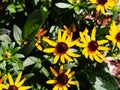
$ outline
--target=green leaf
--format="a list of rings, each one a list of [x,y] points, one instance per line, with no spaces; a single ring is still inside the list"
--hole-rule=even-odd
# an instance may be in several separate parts
[[[18,53],[14,55],[13,58],[24,58],[24,55],[20,54],[18,54]]]
[[[47,77],[49,77],[49,73],[47,69],[44,67],[42,67],[40,71],[42,73]]]
[[[22,37],[22,30],[16,25],[14,25],[13,28],[13,36],[18,45],[21,45],[23,40]]]
[[[15,4],[10,4],[7,8],[10,12],[11,13],[16,13],[15,7],[16,8]]]
[[[56,3],[55,5],[60,8],[68,8],[72,5],[65,3]]]
[[[108,73],[104,71],[99,71],[101,70],[97,71],[94,71],[96,72],[91,71],[91,77],[90,75],[91,80],[95,80],[95,82],[93,86],[96,90],[117,90],[118,88],[118,83],[114,76],[113,76]]]
[[[11,43],[12,40],[11,39],[7,34],[2,34],[4,35],[0,35],[0,41],[3,41],[4,44],[4,42],[7,43]]]
[[[37,33],[41,27],[44,23],[47,18],[48,14],[49,14],[46,8],[44,7],[40,9],[38,9],[36,10],[32,12],[32,13],[28,18],[24,27],[23,34],[23,39],[28,40],[28,39],[32,39]]]
[[[39,59],[35,57],[33,57],[31,56],[27,58],[23,63],[24,67],[25,67],[35,64]]]
[[[36,38],[33,38],[33,40],[27,42],[27,44],[25,44],[23,48],[20,49],[19,53],[21,53],[25,56],[26,56],[34,49],[35,45],[35,44],[37,40]]]
[[[9,34],[11,31],[8,29],[4,28],[0,28],[0,35],[5,34]]]

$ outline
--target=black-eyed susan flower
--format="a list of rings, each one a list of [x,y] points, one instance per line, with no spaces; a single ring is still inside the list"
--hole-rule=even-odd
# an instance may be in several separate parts
[[[116,25],[114,21],[113,21],[110,27],[109,34],[110,32],[110,35],[106,35],[106,38],[111,41],[112,41],[113,44],[117,44],[117,47],[120,48],[120,25],[119,23],[118,28]]]
[[[41,42],[41,36],[45,35],[47,32],[47,30],[42,29],[41,28],[36,36],[38,40],[37,41],[35,45],[36,46],[38,50],[42,51],[42,48],[40,44]]]
[[[58,33],[58,40],[56,42],[51,40],[47,38],[43,38],[43,40],[49,44],[51,47],[52,45],[52,47],[44,49],[43,52],[50,53],[54,53],[55,57],[54,59],[54,63],[57,63],[60,57],[61,62],[64,63],[65,63],[65,59],[69,61],[73,61],[74,60],[70,57],[79,57],[80,55],[75,53],[71,51],[70,52],[71,47],[72,47],[76,44],[76,40],[74,41],[72,41],[72,33],[71,35],[67,35],[67,31],[65,31],[67,30],[63,31],[63,35],[61,37],[62,31],[63,30],[59,30]]]
[[[103,46],[100,45],[107,43],[109,41],[107,40],[100,40],[96,41],[95,35],[96,37],[96,28],[94,27],[91,34],[91,38],[88,34],[88,29],[84,29],[86,30],[84,32],[80,32],[80,36],[81,40],[80,41],[82,42],[78,43],[77,42],[77,46],[82,47],[80,48],[85,48],[82,50],[82,54],[87,58],[88,58],[88,55],[91,60],[92,60],[96,59],[95,60],[101,63],[104,59],[105,61],[105,56],[99,52],[101,51],[99,50],[111,50],[107,47]]]
[[[56,78],[57,79],[49,80],[45,83],[50,84],[56,84],[52,90],[68,90],[68,88],[66,88],[71,86],[69,85],[76,85],[79,83],[76,81],[72,81],[71,78],[75,73],[73,70],[72,73],[70,68],[66,70],[68,71],[64,72],[63,64],[62,66],[61,64],[59,71],[59,73],[58,73],[53,69],[55,68],[50,67],[51,72],[53,73]]]
[[[16,82],[14,82],[12,77],[10,73],[8,73],[8,76],[9,84],[0,84],[0,86],[2,89],[3,90],[27,90],[31,88],[31,86],[23,86],[21,85],[25,82],[26,78],[25,78],[20,81],[22,75],[22,71],[17,77],[15,81]]]
[[[98,5],[96,9],[97,11],[101,11],[102,14],[106,14],[105,10],[108,9],[113,9],[111,8],[117,5],[118,0],[90,0],[91,3],[96,4]]]
[[[0,80],[0,84],[4,81],[5,77],[4,75]],[[0,90],[2,90],[2,87],[0,85]]]

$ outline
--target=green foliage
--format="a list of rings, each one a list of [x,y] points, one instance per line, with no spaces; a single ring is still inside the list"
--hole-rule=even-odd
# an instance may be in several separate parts
[[[47,8],[43,7],[43,8],[33,11],[32,13],[28,18],[24,27],[23,34],[23,39],[27,40],[28,39],[33,39],[31,38],[35,37],[35,35],[36,35],[38,31],[44,23],[47,18],[48,14]]]
[[[109,31],[113,20],[115,21],[117,29],[119,27],[120,17],[120,3],[110,9],[105,9],[106,15],[102,14],[102,13],[97,11],[96,9],[99,3],[103,2],[99,2],[96,4],[91,3],[90,0],[2,0],[0,3],[0,77],[5,76],[10,72],[14,79],[16,79],[15,75],[18,75],[22,70],[23,74],[23,78],[27,78],[23,86],[32,86],[31,90],[52,90],[56,84],[52,85],[46,83],[47,80],[58,80],[57,75],[53,75],[53,70],[51,73],[50,67],[53,67],[59,75],[59,69],[61,65],[65,66],[63,71],[65,71],[70,68],[72,70],[69,72],[75,71],[75,73],[70,79],[74,81],[78,81],[78,85],[69,85],[68,90],[119,90],[120,88],[119,84],[120,76],[120,67],[119,63],[120,57],[120,50],[116,44],[111,43],[111,41],[107,42],[108,43],[100,46],[105,46],[110,48],[110,50],[102,51],[101,49],[100,52],[101,54],[107,57],[113,57],[114,60],[111,62],[103,61],[103,63],[99,63],[96,61],[92,61],[90,57],[86,58],[83,54],[83,49],[78,47],[77,46],[77,41],[73,48],[68,49],[71,52],[76,53],[82,55],[79,57],[74,57],[70,56],[73,60],[72,62],[66,61],[65,63],[61,63],[60,60],[62,57],[58,60],[58,63],[54,64],[54,58],[58,53],[55,49],[53,53],[45,53],[43,49],[50,48],[54,48],[51,46],[57,46],[53,45],[48,45],[52,42],[47,43],[42,39],[47,38],[57,43],[58,35],[58,31],[61,30],[63,34],[66,25],[68,28],[67,36],[72,34],[72,41],[77,40],[77,39],[81,40],[80,32],[83,32],[87,28],[89,32],[88,33],[90,36],[92,31],[93,27],[96,27],[96,40],[107,40],[106,35],[112,32]],[[114,68],[111,73],[111,68],[108,66],[112,64]],[[40,45],[42,47],[41,51],[36,48]],[[2,83],[6,84],[6,78]],[[38,33],[38,32],[43,29],[42,33]],[[59,90],[67,90],[59,88]],[[120,39],[120,36],[118,35],[118,39]],[[61,47],[60,50],[64,50]],[[44,29],[46,31],[44,34]],[[68,70],[67,73],[70,71]],[[110,0],[105,0],[108,1]],[[75,28],[74,26],[75,23]],[[37,42],[37,47],[36,45]],[[51,52],[53,51],[48,51]]]

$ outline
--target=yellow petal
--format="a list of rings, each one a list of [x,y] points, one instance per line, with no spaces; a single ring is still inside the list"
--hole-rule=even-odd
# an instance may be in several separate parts
[[[57,86],[56,84],[52,90],[59,90],[59,88],[61,88],[59,84],[57,84]]]
[[[90,0],[91,3],[98,3],[97,0]]]
[[[49,80],[45,83],[50,84],[56,84],[57,82],[57,80]]]
[[[85,32],[81,33],[83,32],[80,32],[80,39],[81,37],[80,42],[81,40],[84,44],[88,43],[85,39],[83,34]]]
[[[88,29],[86,28],[84,32],[86,33],[84,33],[85,37],[86,41],[87,39],[87,42],[90,42],[90,38],[88,34]]]
[[[67,75],[70,73],[71,69],[69,67],[65,73]]]
[[[0,84],[1,83],[4,81],[5,77],[4,75],[0,80]]]
[[[104,44],[109,42],[108,41],[108,40],[99,40],[97,41],[98,45]]]
[[[64,85],[62,90],[68,90],[68,88]]]
[[[39,38],[47,33],[47,30],[41,29],[40,29],[37,35],[36,34],[37,38]]]
[[[72,34],[68,36],[65,42],[67,43],[71,43],[72,39]]]
[[[79,43],[80,42],[76,43],[76,46],[81,47],[87,47],[87,44]]]
[[[98,56],[103,60],[105,60],[105,56],[98,51],[96,51],[97,56]]]
[[[14,85],[13,79],[10,73],[8,73],[8,78],[10,85]]]
[[[55,75],[53,76],[56,76],[57,78],[58,74],[55,70],[54,68],[50,67],[51,72]]]
[[[96,28],[94,27],[91,34],[91,40],[95,40],[96,32]]]
[[[59,30],[58,33],[58,42],[61,42],[62,38],[61,40],[61,30]]]
[[[66,30],[68,35],[72,34],[71,33],[70,29],[65,25],[63,26],[65,30]]]
[[[75,45],[77,45],[75,44],[79,41],[77,40],[75,40],[70,43],[65,43],[69,46],[67,47],[73,47]]]
[[[102,6],[101,5],[101,10],[102,14],[106,15],[105,10],[106,9]]]
[[[73,59],[69,57],[69,56],[65,54],[64,56],[66,59],[67,60],[71,62],[72,60],[73,62]]]
[[[116,26],[115,21],[113,21],[110,27],[110,28],[112,32],[111,34],[115,36],[117,34],[117,30]]]
[[[44,36],[43,41],[44,41],[48,43],[50,45],[54,47],[57,45],[56,42],[52,41],[45,37]]]
[[[120,42],[118,42],[117,45],[118,48],[120,48]]]
[[[58,61],[60,56],[58,55],[56,55],[54,59],[54,63],[55,65]]]
[[[106,37],[108,40],[112,40],[113,39],[110,35],[106,35]]]
[[[69,84],[73,85],[77,85],[79,83],[77,81],[73,81],[69,80],[68,83]]]
[[[67,54],[72,57],[80,57],[80,55],[78,54],[76,54],[72,52],[67,51]]]
[[[87,48],[85,48],[82,50],[82,54],[85,55],[87,52],[88,54]]]
[[[22,74],[22,71],[17,77],[15,83],[16,87],[19,82],[21,78]]]
[[[59,70],[59,74],[63,73],[63,65],[61,65]]]
[[[83,56],[84,54],[87,59],[88,57],[88,52],[87,48],[84,48],[82,52]]]
[[[61,55],[61,62],[64,63],[65,63],[65,60],[64,55]]]
[[[63,87],[60,87],[59,90],[63,90]]]
[[[20,86],[18,90],[27,90],[31,88],[31,86],[21,86],[21,88]]]
[[[67,33],[66,29],[63,33],[62,38],[63,43],[66,39]]]
[[[43,50],[43,52],[50,53],[54,52],[55,48],[47,48]]]
[[[16,86],[18,87],[23,86],[21,85],[25,82],[26,78],[22,79]]]
[[[118,28],[118,32],[120,32],[120,24],[119,22]]]
[[[110,48],[102,46],[100,46],[99,45],[98,50],[110,50]]]
[[[35,46],[36,46],[38,50],[42,51],[42,47],[38,44],[40,43],[36,43]]]
[[[0,87],[2,87],[2,89],[6,89],[6,90],[10,87],[4,84],[0,84]]]
[[[68,73],[68,78],[71,78],[75,73],[73,70],[69,75]]]
[[[102,63],[102,60],[96,55],[94,55],[94,58],[97,62]]]
[[[93,62],[94,58],[93,60],[93,54],[89,53],[89,57]]]

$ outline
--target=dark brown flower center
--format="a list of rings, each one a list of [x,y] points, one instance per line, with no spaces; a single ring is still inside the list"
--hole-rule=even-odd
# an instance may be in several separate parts
[[[69,49],[68,48],[67,44],[63,42],[59,42],[56,47],[57,54],[58,53],[62,54],[67,53],[65,52]]]
[[[18,88],[14,85],[10,85],[8,89],[9,90],[18,90]]]
[[[69,80],[67,74],[66,76],[63,72],[62,74],[59,74],[57,78],[57,82],[62,85],[63,85],[67,84],[68,80]]]
[[[89,50],[93,52],[97,50],[98,48],[98,43],[97,42],[92,40],[92,41],[89,42],[88,46]]]
[[[103,5],[105,5],[107,2],[107,0],[97,0],[98,4]]]
[[[10,59],[10,53],[6,53],[5,52],[4,57],[8,59],[9,57]]]
[[[120,32],[118,33],[117,34],[115,38],[119,43],[120,41]]]

